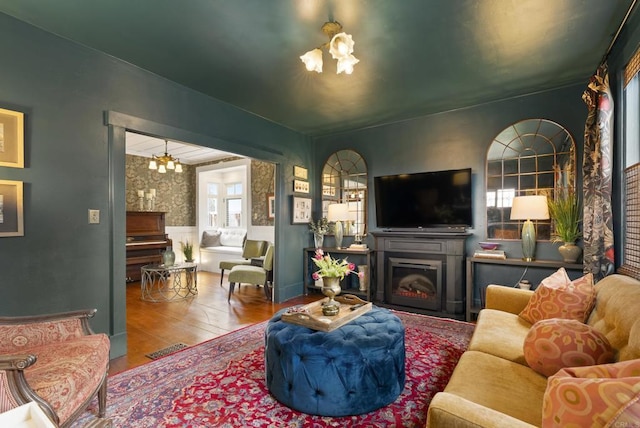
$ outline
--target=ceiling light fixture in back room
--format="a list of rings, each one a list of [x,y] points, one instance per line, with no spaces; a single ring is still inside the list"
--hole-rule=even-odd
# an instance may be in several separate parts
[[[305,65],[308,71],[315,71],[321,74],[323,65],[323,55],[322,48],[328,48],[333,58],[337,60],[337,74],[344,72],[347,74],[352,74],[354,65],[360,61],[353,55],[354,43],[352,36],[342,31],[342,25],[335,21],[324,23],[321,29],[330,39],[330,41],[312,50],[307,52],[300,58]]]
[[[182,173],[182,166],[178,159],[170,155],[167,150],[168,141],[165,139],[165,150],[164,155],[156,156],[158,155],[153,155],[148,167],[149,169],[156,170],[160,173],[165,173],[169,170],[173,170],[177,173]]]

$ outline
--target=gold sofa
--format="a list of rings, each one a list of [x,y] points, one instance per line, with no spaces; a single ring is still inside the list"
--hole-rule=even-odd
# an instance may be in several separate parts
[[[491,285],[487,288],[486,308],[480,312],[476,328],[468,349],[461,358],[445,390],[435,395],[428,410],[427,427],[508,427],[512,428],[540,426],[542,421],[543,401],[548,379],[530,368],[525,361],[523,349],[525,337],[532,325],[518,316],[527,304],[534,292],[503,286]],[[616,361],[640,359],[640,281],[616,273],[596,283],[596,304],[587,321],[590,326],[604,334],[614,349]]]

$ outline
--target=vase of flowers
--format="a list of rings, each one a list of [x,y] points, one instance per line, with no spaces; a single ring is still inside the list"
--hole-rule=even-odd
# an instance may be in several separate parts
[[[312,220],[309,224],[310,229],[314,236],[314,244],[315,248],[322,248],[323,246],[324,237],[330,230],[328,219],[325,216],[317,221]]]
[[[314,281],[322,277],[323,283],[322,292],[330,299],[322,305],[323,315],[328,316],[338,315],[339,310],[339,305],[333,298],[341,293],[340,281],[346,276],[354,272],[356,268],[355,264],[348,262],[346,258],[339,260],[332,257],[329,254],[325,254],[319,247],[316,251],[312,260],[319,270],[312,274]]]

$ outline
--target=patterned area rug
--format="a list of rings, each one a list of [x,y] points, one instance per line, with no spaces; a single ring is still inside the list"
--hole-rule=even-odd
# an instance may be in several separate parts
[[[336,418],[309,415],[287,408],[274,399],[266,389],[264,369],[264,333],[266,322],[247,327],[110,377],[108,381],[107,417],[112,419],[115,427],[261,427],[276,426],[299,427],[369,427],[374,426],[397,427],[425,427],[427,409],[433,395],[445,387],[460,356],[467,348],[474,326],[468,323],[395,311],[406,327],[406,382],[404,391],[394,403],[365,415]],[[80,427],[93,419],[97,406],[95,402],[73,427]]]
[[[188,345],[182,343],[178,343],[146,355],[145,356],[153,360],[163,357],[188,347]]]

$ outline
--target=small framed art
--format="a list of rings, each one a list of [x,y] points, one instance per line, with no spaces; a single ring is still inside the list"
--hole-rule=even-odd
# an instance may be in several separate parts
[[[275,198],[274,194],[268,194],[267,197],[268,218],[270,219],[274,219],[275,217]]]
[[[0,109],[0,166],[20,168],[24,167],[24,113],[4,109]]]
[[[296,224],[309,223],[311,219],[312,203],[312,198],[292,197],[293,201],[292,214],[292,224]]]
[[[23,225],[23,182],[19,181],[4,180],[0,180],[0,237],[24,236]]]
[[[293,191],[297,193],[306,193],[306,194],[310,193],[310,189],[309,182],[307,181],[298,180],[294,180],[294,186]]]
[[[295,166],[293,167],[294,177],[306,180],[308,179],[308,170],[305,168],[301,166]]]

